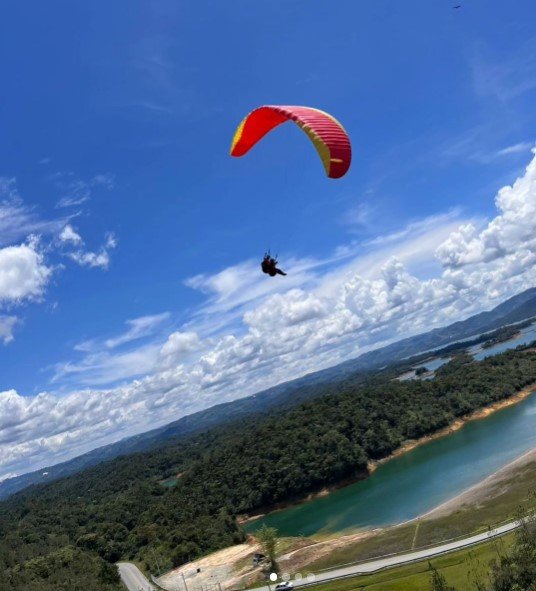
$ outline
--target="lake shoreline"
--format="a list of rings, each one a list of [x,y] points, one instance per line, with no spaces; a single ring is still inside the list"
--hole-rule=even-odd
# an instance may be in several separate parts
[[[501,340],[495,341],[486,341],[480,345],[482,351],[484,351],[495,346],[515,341],[522,336],[522,331],[520,330],[513,335],[507,338]],[[492,343],[487,346],[483,346],[488,343]]]
[[[350,485],[361,480],[365,479],[369,476],[369,472],[364,472],[360,475],[351,477],[344,479],[336,484],[324,487],[319,491],[312,493],[301,499],[279,503],[274,506],[265,512],[250,516],[248,515],[241,515],[237,516],[237,524],[242,525],[260,519],[265,516],[292,507],[298,506],[313,500],[327,496],[332,492]]]
[[[376,470],[378,466],[404,454],[424,444],[447,436],[459,430],[468,423],[474,421],[486,418],[495,412],[519,403],[528,398],[536,389],[536,384],[531,384],[509,397],[497,402],[491,404],[457,419],[449,425],[429,435],[426,435],[418,439],[408,440],[405,442],[391,454],[379,460],[372,460],[368,462],[369,473],[371,474]]]
[[[242,525],[258,520],[270,514],[301,505],[310,501],[326,496],[335,491],[367,478],[382,464],[407,453],[424,444],[450,435],[461,429],[468,423],[486,418],[498,411],[522,402],[536,391],[536,383],[525,387],[511,396],[497,402],[493,403],[457,419],[449,425],[433,433],[414,440],[407,440],[391,454],[379,460],[370,460],[367,465],[367,472],[346,479],[336,484],[325,487],[315,493],[311,493],[304,498],[282,503],[256,515],[243,515],[237,516],[237,524]]]
[[[432,519],[449,515],[464,506],[470,504],[474,505],[491,494],[495,493],[498,486],[517,472],[536,461],[536,447],[529,450],[497,470],[479,482],[416,518],[412,521],[424,519]]]

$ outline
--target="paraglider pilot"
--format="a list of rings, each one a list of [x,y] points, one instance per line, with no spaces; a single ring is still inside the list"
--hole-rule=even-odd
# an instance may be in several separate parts
[[[269,251],[267,254],[266,252],[262,261],[261,266],[263,273],[269,274],[272,278],[277,274],[285,276],[287,274],[277,267],[278,262],[275,258],[271,257]]]

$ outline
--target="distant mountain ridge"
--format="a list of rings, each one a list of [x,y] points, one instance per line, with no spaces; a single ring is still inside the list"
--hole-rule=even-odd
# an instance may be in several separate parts
[[[445,327],[434,329],[432,331],[404,339],[379,349],[368,352],[353,360],[347,361],[333,368],[327,370],[336,369],[351,373],[384,366],[393,363],[394,361],[406,359],[419,353],[438,349],[455,341],[463,340],[476,335],[488,332],[507,325],[523,321],[536,315],[536,288],[531,288],[510,298],[491,310],[480,313],[465,320],[456,322]]]
[[[441,328],[422,334],[407,338],[382,348],[366,353],[355,359],[344,362],[338,365],[277,386],[251,396],[215,406],[181,418],[162,427],[109,444],[62,463],[0,482],[0,500],[5,498],[33,484],[47,482],[71,475],[110,459],[165,445],[179,438],[220,425],[233,420],[274,409],[289,407],[322,393],[319,385],[357,373],[372,371],[426,351],[430,350],[536,316],[536,288],[531,288],[507,300],[491,310]]]

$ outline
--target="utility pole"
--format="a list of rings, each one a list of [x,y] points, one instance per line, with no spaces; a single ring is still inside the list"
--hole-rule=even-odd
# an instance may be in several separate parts
[[[185,590],[188,591],[188,589],[184,575],[184,574],[182,571],[181,574],[184,584]]]

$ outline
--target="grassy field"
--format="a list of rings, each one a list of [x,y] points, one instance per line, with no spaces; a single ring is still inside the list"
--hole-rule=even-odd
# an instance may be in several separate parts
[[[430,577],[429,560],[391,569],[375,574],[350,578],[314,586],[314,591],[430,591]],[[476,575],[483,577],[487,571],[487,567],[490,561],[498,556],[498,552],[510,546],[513,539],[513,533],[498,540],[487,542],[473,548],[453,553],[431,560],[432,565],[446,577],[448,583],[454,586],[460,591],[468,591],[474,588],[472,582]]]
[[[334,549],[330,554],[312,562],[307,565],[310,570],[315,572],[337,566],[360,561],[379,556],[403,552],[411,548],[416,526],[414,523],[391,528],[372,535],[370,538],[346,545],[346,546]]]

